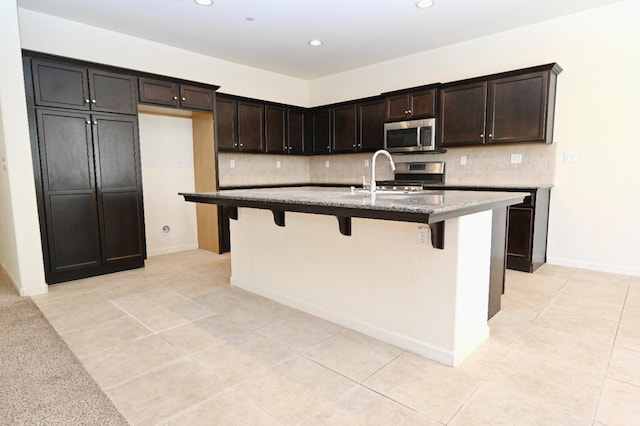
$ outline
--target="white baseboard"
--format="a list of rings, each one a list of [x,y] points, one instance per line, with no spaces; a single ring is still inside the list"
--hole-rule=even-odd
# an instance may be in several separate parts
[[[265,297],[301,311],[346,327],[372,337],[449,366],[457,366],[469,353],[455,354],[442,348],[434,346],[407,336],[373,325],[337,312],[327,310],[315,305],[278,293],[272,292],[246,282],[242,282],[231,277],[231,285]],[[488,337],[488,327],[487,334],[483,340]]]
[[[615,265],[603,264],[581,261],[573,259],[560,258],[556,257],[547,257],[547,263],[555,265],[595,271],[634,276],[640,276],[640,268],[630,267]]]
[[[48,293],[48,285],[45,283],[36,286],[26,287],[24,288],[19,286],[16,281],[6,268],[0,263],[0,272],[4,274],[7,278],[9,282],[16,290],[20,296],[34,296]]]
[[[153,249],[148,249],[147,252],[148,257],[156,256],[173,253],[178,252],[191,250],[198,249],[198,242],[190,244],[163,248]]]

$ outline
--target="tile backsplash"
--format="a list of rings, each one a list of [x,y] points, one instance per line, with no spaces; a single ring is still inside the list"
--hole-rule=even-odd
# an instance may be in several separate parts
[[[414,154],[394,155],[394,160],[400,162],[425,161],[445,161],[446,183],[453,185],[469,185],[552,186],[554,181],[556,149],[555,145],[515,145],[488,147],[472,147],[451,149],[442,154]],[[361,185],[363,175],[369,182],[371,175],[371,163],[372,153],[334,155],[308,156],[231,153],[219,153],[219,179],[222,186],[297,184],[346,184]],[[386,180],[393,179],[393,173],[386,158],[378,157],[376,167],[377,180]],[[511,154],[521,154],[521,164],[511,164]],[[466,157],[466,165],[461,165],[461,156]],[[231,168],[231,161],[235,161],[235,167]]]

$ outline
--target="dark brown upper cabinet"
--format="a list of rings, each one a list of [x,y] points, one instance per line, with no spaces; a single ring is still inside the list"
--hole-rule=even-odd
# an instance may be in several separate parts
[[[201,110],[211,111],[213,108],[214,97],[213,90],[195,86],[180,84],[180,106],[183,108]]]
[[[265,151],[269,153],[283,153],[288,152],[287,139],[287,131],[286,127],[287,123],[287,111],[285,108],[267,105],[265,108]]]
[[[311,120],[310,121],[311,133],[313,140],[313,154],[327,154],[331,153],[331,138],[332,134],[331,123],[331,111],[328,107],[324,109],[315,110],[310,113]]]
[[[386,96],[386,121],[396,121],[408,119],[415,119],[436,117],[436,88],[432,88],[424,90],[419,90]]]
[[[256,152],[260,152],[263,150],[264,136],[264,104],[245,101],[237,101],[237,121],[238,137],[237,142],[239,151]]]
[[[289,108],[291,109],[287,109],[287,151],[291,154],[302,154],[306,152],[305,139],[305,115],[303,110]]]
[[[304,154],[304,113],[302,110],[270,105],[265,105],[265,152],[272,153]]]
[[[215,126],[217,130],[216,137],[216,144],[219,151],[237,151],[238,146],[237,139],[237,101],[234,99],[218,95],[216,96],[215,107],[216,105],[214,116]]]
[[[213,90],[195,86],[181,84],[172,81],[143,78],[139,78],[139,100],[141,103],[174,107],[179,107],[187,109],[191,109],[211,111],[213,108]]]
[[[38,59],[31,60],[34,89],[34,101],[37,106],[65,108],[127,114],[137,114],[136,89],[136,82],[133,76],[63,63]]]
[[[219,151],[229,151],[262,152],[264,143],[264,105],[260,103],[241,100],[230,97],[224,96],[216,96],[216,110],[214,115],[217,131],[217,146]]]
[[[386,103],[384,99],[372,100],[374,101],[363,102],[358,104],[359,127],[359,141],[357,147],[359,151],[375,151],[383,148],[384,142],[384,124],[386,117]]]
[[[440,140],[443,147],[448,147],[505,143],[551,143],[553,136],[553,125],[556,81],[561,69],[556,63],[542,66],[489,76],[445,85],[440,92]]]
[[[384,126],[386,115],[386,103],[384,98],[377,98],[335,105],[328,109],[321,109],[314,114],[315,120],[314,138],[327,143],[327,151],[331,153],[340,153],[370,151],[374,151],[383,147],[384,143]],[[327,127],[331,130],[327,139],[325,131]],[[328,115],[329,123],[325,122]]]
[[[440,92],[440,106],[441,110],[439,124],[442,147],[448,147],[462,145],[479,145],[484,143],[484,134],[486,122],[487,82],[483,81],[469,84],[444,88]]]
[[[358,146],[358,110],[356,104],[351,104],[338,107],[332,108],[332,120],[333,124],[332,129],[332,152],[336,153],[347,152],[355,152]]]

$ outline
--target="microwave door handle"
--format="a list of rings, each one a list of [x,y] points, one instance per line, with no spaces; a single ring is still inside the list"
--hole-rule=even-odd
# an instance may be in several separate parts
[[[422,147],[421,142],[422,138],[421,137],[422,128],[423,127],[419,126],[415,129],[417,129],[416,136],[417,136],[416,145],[420,150]]]

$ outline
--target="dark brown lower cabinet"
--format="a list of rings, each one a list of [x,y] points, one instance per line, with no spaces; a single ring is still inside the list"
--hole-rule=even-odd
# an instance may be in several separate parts
[[[507,255],[507,268],[532,273],[546,262],[546,253],[550,188],[538,188],[529,191],[531,195],[525,198],[523,203],[509,207],[508,212]]]
[[[137,117],[117,114],[93,114],[57,109],[38,109],[36,113],[37,129],[37,152],[40,168],[39,205],[44,255],[46,280],[48,284],[144,266],[145,246]]]

